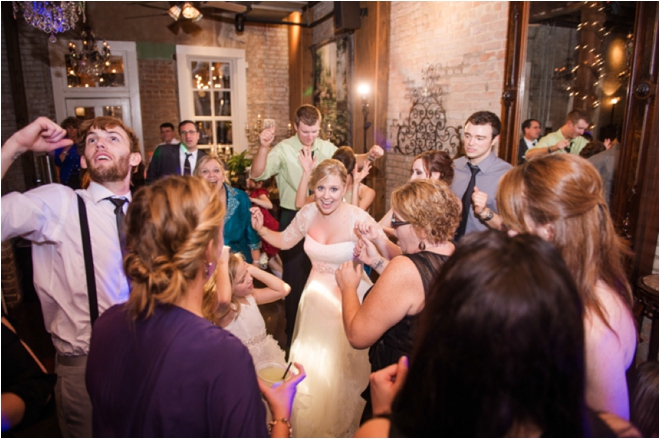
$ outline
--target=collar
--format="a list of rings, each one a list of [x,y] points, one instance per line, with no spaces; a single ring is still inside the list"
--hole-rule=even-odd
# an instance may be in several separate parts
[[[196,156],[197,152],[199,149],[199,148],[195,149],[195,151],[189,151],[186,146],[183,142],[180,142],[179,145],[180,153],[183,154],[194,154],[192,155]]]
[[[101,184],[93,181],[91,181],[90,184],[86,190],[90,196],[91,200],[96,204],[108,197],[119,198],[126,198],[129,202],[132,200],[132,196],[130,190],[124,195],[118,196]]]
[[[475,165],[479,167],[481,173],[485,173],[496,163],[498,159],[496,156],[494,151],[490,151],[492,152],[483,160],[477,165]],[[469,169],[468,165],[469,161],[466,156],[465,168]]]

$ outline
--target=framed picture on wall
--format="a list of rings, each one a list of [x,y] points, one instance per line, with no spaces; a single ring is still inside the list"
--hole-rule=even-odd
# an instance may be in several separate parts
[[[353,65],[353,40],[352,35],[344,34],[325,41],[312,47],[314,62],[314,105],[320,110],[323,119],[321,129],[321,137],[329,140],[337,146],[352,145],[352,98],[351,89]]]

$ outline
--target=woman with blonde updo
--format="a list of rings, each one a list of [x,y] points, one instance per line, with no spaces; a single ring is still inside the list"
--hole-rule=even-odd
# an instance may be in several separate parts
[[[370,348],[369,355],[372,372],[396,363],[400,357],[410,355],[414,342],[418,316],[425,306],[426,299],[443,264],[453,252],[454,248],[450,241],[460,220],[460,201],[445,182],[428,179],[422,179],[409,182],[394,192],[391,198],[393,213],[391,224],[403,254],[389,261],[378,252],[375,245],[365,237],[360,240],[359,259],[381,274],[377,282],[365,297],[361,306],[356,293],[361,267],[347,263],[343,264],[336,276],[342,295],[343,321],[346,334],[352,346],[358,349]],[[369,404],[362,419],[368,419],[371,412]],[[362,396],[369,399],[368,391]]]
[[[203,288],[212,273],[216,272],[218,303],[226,305],[231,294],[227,274],[228,248],[221,245],[224,209],[217,190],[201,179],[190,177],[168,177],[138,191],[128,209],[125,269],[133,285],[128,303],[109,308],[95,323],[87,365],[87,386],[93,406],[93,432],[95,437],[263,437],[267,435],[265,413],[259,390],[263,392],[271,405],[274,421],[273,436],[288,437],[290,431],[287,425],[296,384],[305,376],[302,372],[275,390],[257,382],[250,354],[240,341],[202,317]]]
[[[289,249],[304,238],[304,248],[312,263],[312,269],[300,300],[289,359],[305,364],[309,376],[301,385],[294,405],[293,424],[296,434],[302,437],[349,437],[357,429],[364,402],[360,396],[361,391],[367,386],[369,374],[367,352],[353,349],[345,336],[341,314],[341,295],[334,276],[336,270],[342,263],[353,260],[353,250],[358,239],[354,225],[359,222],[367,222],[378,228],[373,219],[364,211],[343,201],[346,188],[347,172],[343,164],[333,159],[327,159],[320,163],[312,173],[310,185],[314,192],[316,201],[303,207],[283,232],[275,232],[263,226],[263,218],[259,209],[253,208],[253,226],[266,241],[278,248]],[[365,275],[358,282],[358,294],[360,299],[371,283]]]
[[[603,194],[602,181],[596,170],[586,159],[570,154],[548,156],[530,161],[509,171],[500,182],[497,195],[497,205],[504,224],[514,233],[533,233],[554,244],[561,254],[577,285],[585,310],[586,394],[587,403],[592,409],[612,413],[629,420],[629,406],[626,371],[632,363],[637,342],[637,335],[631,310],[632,304],[631,290],[623,266],[623,259],[627,250],[624,242],[615,232]]]

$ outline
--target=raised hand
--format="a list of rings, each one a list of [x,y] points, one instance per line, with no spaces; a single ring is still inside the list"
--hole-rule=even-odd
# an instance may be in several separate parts
[[[408,372],[408,357],[401,357],[397,363],[375,372],[370,375],[370,388],[373,412],[374,415],[386,415],[391,413],[391,406],[394,398],[404,383]]]
[[[368,157],[372,160],[375,160],[379,158],[384,156],[384,150],[378,145],[373,145],[370,149],[368,153]]]
[[[44,117],[40,117],[14,134],[9,140],[15,142],[23,151],[27,150],[36,151],[50,151],[59,148],[73,145],[73,140],[65,138],[67,131],[49,119]]]
[[[276,128],[277,127],[273,126],[272,127],[264,128],[259,135],[260,146],[267,148],[271,145],[275,137],[275,132]]]
[[[377,224],[369,222],[364,221],[360,222],[356,222],[355,227],[360,237],[365,238],[371,241],[377,240],[379,237],[378,231],[379,227]]]
[[[303,168],[304,174],[310,175],[316,165],[317,161],[315,158],[312,158],[311,150],[306,150],[304,147],[300,152],[298,157],[301,164]]]
[[[479,191],[478,187],[474,186],[474,191],[472,197],[472,201],[474,209],[475,214],[481,215],[486,207],[488,199],[488,195],[484,192]]]
[[[370,162],[365,162],[365,163],[362,169],[358,172],[357,167],[358,166],[354,167],[353,172],[352,174],[353,178],[354,185],[359,185],[360,182],[368,175],[370,170],[372,166]]]
[[[250,211],[252,215],[251,218],[251,224],[254,230],[255,230],[259,235],[261,230],[264,226],[263,224],[264,220],[263,215],[259,207],[250,207]]]
[[[351,290],[355,291],[359,285],[362,275],[362,265],[355,263],[352,261],[348,261],[343,263],[335,273],[335,277],[342,294],[346,291]]]

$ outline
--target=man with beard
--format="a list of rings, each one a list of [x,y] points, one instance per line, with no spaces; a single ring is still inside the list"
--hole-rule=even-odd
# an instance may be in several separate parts
[[[87,189],[73,190],[65,185],[51,184],[41,186],[22,194],[14,192],[2,197],[2,241],[19,236],[32,241],[32,256],[35,288],[40,299],[46,328],[51,335],[57,353],[55,371],[58,376],[55,390],[59,424],[64,437],[92,437],[92,409],[85,385],[85,371],[93,318],[115,304],[127,301],[129,294],[129,285],[122,267],[122,251],[123,217],[131,197],[129,188],[132,169],[140,163],[139,142],[133,130],[125,126],[121,120],[110,117],[99,117],[82,124],[79,138],[81,167],[88,170],[91,181]],[[71,145],[74,140],[65,138],[67,132],[51,121],[41,117],[15,134],[2,146],[2,178],[13,161],[26,151],[48,151]],[[93,263],[89,273],[95,287],[88,289],[84,251],[79,206],[84,206],[87,218]]]

